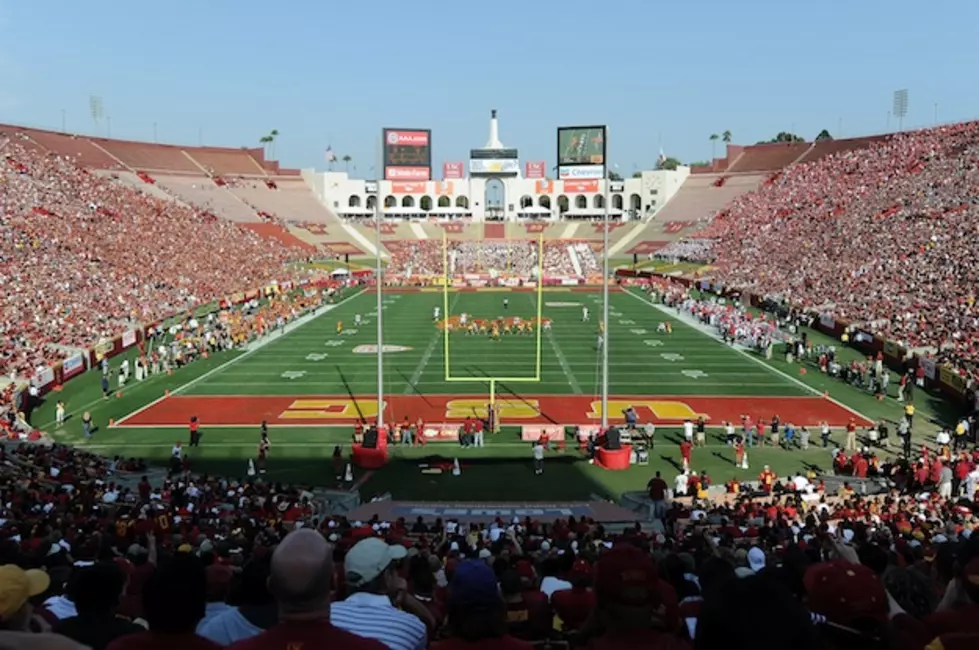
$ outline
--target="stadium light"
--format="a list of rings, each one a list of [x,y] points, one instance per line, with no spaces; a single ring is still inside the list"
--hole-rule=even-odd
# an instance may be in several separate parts
[[[908,105],[908,90],[906,89],[895,90],[893,96],[893,104],[892,113],[898,120],[898,131],[903,131],[903,118],[907,115]]]
[[[601,398],[602,412],[601,425],[604,430],[608,428],[608,410],[609,334],[610,330],[609,321],[609,237],[610,171],[608,163],[608,127],[606,126],[604,132],[603,172],[604,182],[603,214],[604,218],[603,237],[603,315],[602,319],[604,340],[602,347],[602,379]]]
[[[375,270],[376,300],[377,376],[377,395],[378,405],[377,426],[379,430],[384,424],[384,413],[385,409],[384,400],[383,365],[383,327],[382,322],[383,318],[381,244],[381,223],[382,215],[380,181],[376,183],[377,193],[375,200],[375,249],[376,265]],[[384,169],[383,156],[383,131],[377,142],[378,169]]]

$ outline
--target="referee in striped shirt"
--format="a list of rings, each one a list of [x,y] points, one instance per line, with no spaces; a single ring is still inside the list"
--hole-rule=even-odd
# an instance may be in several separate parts
[[[344,569],[349,595],[344,601],[333,603],[331,611],[331,622],[335,626],[363,637],[376,639],[394,650],[424,650],[427,646],[428,630],[434,628],[435,621],[428,609],[407,592],[405,580],[397,574],[395,562],[406,557],[408,551],[402,546],[390,546],[379,538],[369,538],[360,541],[350,549],[345,558]]]

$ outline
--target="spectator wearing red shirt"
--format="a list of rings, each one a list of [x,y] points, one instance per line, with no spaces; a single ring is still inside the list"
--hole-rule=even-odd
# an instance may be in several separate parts
[[[562,621],[563,631],[576,631],[583,625],[590,615],[595,605],[595,595],[590,586],[592,579],[592,570],[590,565],[585,559],[577,559],[574,564],[569,576],[573,588],[555,591],[551,596],[551,604],[557,617]]]
[[[687,648],[686,644],[672,634],[668,626],[668,601],[675,605],[676,595],[665,593],[670,588],[659,579],[657,568],[649,554],[632,545],[619,544],[600,557],[595,567],[595,591],[596,601],[595,620],[599,628],[598,634],[591,639],[586,647],[590,650],[661,650]]]
[[[509,633],[515,637],[530,641],[539,641],[547,638],[553,628],[553,614],[546,595],[539,591],[527,591],[523,589],[520,577],[516,570],[506,570],[500,578],[500,586],[506,606],[506,617]]]
[[[149,626],[149,631],[118,638],[107,646],[107,650],[170,650],[175,647],[184,650],[218,650],[220,646],[195,634],[196,627],[205,614],[207,587],[205,569],[200,559],[188,553],[177,553],[173,558],[160,564],[149,577],[143,589],[143,600],[144,616]]]
[[[279,605],[279,623],[257,635],[228,646],[234,650],[288,650],[298,648],[342,648],[346,650],[385,650],[386,646],[376,640],[363,638],[333,626],[330,621],[330,597],[333,584],[334,567],[331,547],[321,535],[312,529],[299,529],[286,536],[273,553],[269,588]]]
[[[457,566],[449,585],[447,604],[451,637],[433,644],[432,650],[530,650],[534,647],[529,642],[517,639],[507,633],[506,609],[503,602],[494,572],[484,562],[477,560],[467,560]]]

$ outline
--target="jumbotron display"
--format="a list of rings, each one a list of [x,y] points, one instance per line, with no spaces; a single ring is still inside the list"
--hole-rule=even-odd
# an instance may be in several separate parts
[[[407,129],[385,128],[383,132],[383,152],[384,176],[385,180],[408,181],[431,181],[431,131],[427,129]]]
[[[587,126],[583,127],[558,127],[557,142],[557,158],[559,179],[595,179],[604,177],[606,143],[606,126]]]

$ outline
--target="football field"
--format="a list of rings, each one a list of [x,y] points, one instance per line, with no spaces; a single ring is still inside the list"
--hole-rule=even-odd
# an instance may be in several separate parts
[[[764,462],[785,472],[807,466],[828,467],[830,454],[821,448],[804,452],[765,448],[752,452],[752,471],[733,467],[733,452],[717,437],[718,426],[746,415],[766,420],[777,414],[785,422],[813,427],[823,420],[838,428],[853,418],[897,416],[897,405],[871,403],[870,398],[826,378],[801,376],[793,365],[782,368],[756,355],[726,345],[638,293],[615,289],[610,293],[609,342],[609,421],[621,423],[623,410],[631,405],[641,420],[657,422],[657,443],[649,466],[611,473],[586,463],[571,440],[564,452],[552,451],[548,480],[536,481],[529,466],[530,450],[518,433],[524,425],[594,425],[601,421],[601,357],[597,342],[603,302],[600,290],[546,290],[542,293],[540,343],[540,378],[536,381],[538,332],[503,334],[497,342],[486,335],[450,330],[448,358],[445,353],[444,316],[434,319],[434,308],[444,309],[443,293],[414,289],[383,293],[385,422],[422,418],[429,424],[458,424],[469,416],[482,417],[489,401],[489,378],[506,378],[493,383],[504,429],[480,449],[463,449],[452,440],[435,440],[423,447],[392,447],[392,461],[384,469],[357,476],[364,496],[389,491],[397,498],[452,501],[490,499],[551,500],[613,495],[642,487],[656,468],[671,476],[678,461],[677,429],[686,418],[706,417],[713,429],[709,446],[694,455],[695,469],[706,469],[719,480],[738,474],[753,479]],[[69,413],[90,410],[102,427],[91,440],[82,441],[76,419],[53,431],[55,437],[104,453],[163,460],[176,440],[186,440],[188,419],[199,416],[204,437],[201,447],[190,451],[192,469],[241,475],[257,447],[259,426],[264,420],[272,427],[269,478],[332,485],[333,479],[329,458],[338,443],[348,451],[354,421],[375,419],[381,407],[377,398],[376,293],[369,291],[349,296],[304,322],[289,325],[285,333],[255,342],[246,350],[220,354],[168,376],[158,376],[126,388],[120,398],[99,399],[96,372],[64,387]],[[450,323],[459,318],[533,321],[537,316],[538,295],[535,291],[465,290],[448,293]],[[421,475],[418,463],[443,464],[458,456],[463,466],[463,477]],[[658,331],[659,323],[672,322],[673,333]]]

